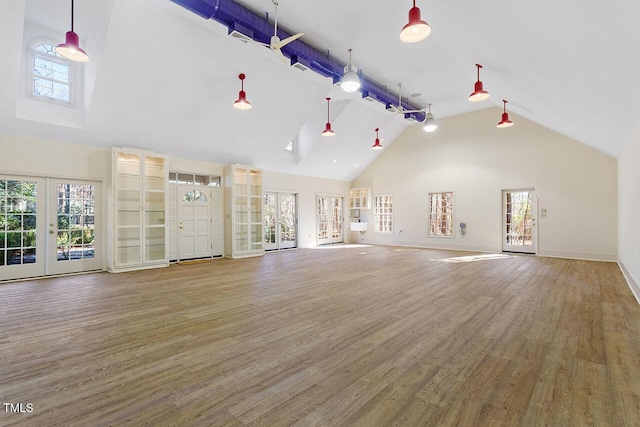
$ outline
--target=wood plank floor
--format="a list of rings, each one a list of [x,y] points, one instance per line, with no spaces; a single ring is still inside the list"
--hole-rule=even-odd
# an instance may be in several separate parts
[[[0,284],[0,403],[32,403],[31,413],[8,413],[0,406],[0,425],[59,426],[419,426],[640,426],[640,310],[616,264],[522,256],[490,255],[378,246],[340,246],[326,249],[304,249],[268,254],[261,258],[229,260],[120,274],[102,273]]]

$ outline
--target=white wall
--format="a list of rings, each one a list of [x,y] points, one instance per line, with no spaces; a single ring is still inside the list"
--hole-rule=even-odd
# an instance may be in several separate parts
[[[371,225],[361,241],[365,242],[486,251],[501,251],[501,190],[534,188],[539,200],[539,208],[547,208],[547,218],[539,218],[539,255],[605,260],[615,260],[617,252],[617,170],[616,159],[510,113],[515,126],[503,130],[495,127],[501,116],[501,109],[492,108],[439,120],[439,130],[431,134],[424,133],[419,125],[410,127],[354,181],[352,187],[371,187],[373,194],[392,194],[394,206],[394,234],[390,236],[374,234]],[[428,192],[454,191],[455,238],[429,238],[427,232]],[[461,222],[467,223],[467,235],[461,238],[456,225]],[[363,215],[370,221],[372,211],[362,211]]]
[[[299,236],[298,247],[313,247],[317,245],[316,217],[316,194],[342,195],[344,198],[343,202],[344,206],[348,206],[348,196],[349,182],[272,172],[265,171],[263,175],[263,185],[264,191],[285,192],[298,193],[298,222],[299,226],[298,235]],[[349,239],[348,227],[345,225],[345,242]],[[345,210],[345,223],[348,222],[348,210]]]
[[[20,136],[0,135],[0,172],[10,174],[53,177],[77,179],[104,180],[106,173],[106,153],[104,148],[79,145],[64,142],[44,140],[24,137]]]
[[[618,159],[619,213],[619,230],[618,237],[619,241],[618,252],[619,260],[636,298],[640,303],[640,223],[640,167],[640,125],[639,125]]]

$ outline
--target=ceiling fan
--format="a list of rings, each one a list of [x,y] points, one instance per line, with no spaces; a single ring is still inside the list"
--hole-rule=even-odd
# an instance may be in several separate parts
[[[290,65],[288,59],[284,55],[281,50],[281,48],[292,42],[297,39],[304,35],[304,33],[298,33],[286,38],[283,40],[280,39],[278,35],[278,17],[277,13],[278,9],[278,0],[271,0],[275,6],[274,29],[274,34],[271,38],[269,44],[263,43],[258,43],[267,47],[268,47],[277,54],[281,61],[286,65]]]
[[[387,110],[395,114],[407,114],[412,113],[425,112],[427,108],[419,109],[412,109],[414,110],[405,109],[402,105],[402,83],[398,83],[399,88],[398,101],[397,107],[392,104],[388,104]]]

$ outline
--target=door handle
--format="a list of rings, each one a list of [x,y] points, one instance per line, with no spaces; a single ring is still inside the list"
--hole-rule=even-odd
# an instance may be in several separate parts
[[[183,229],[183,225],[182,220],[179,225],[179,228],[182,229]]]
[[[52,229],[50,230],[49,231],[50,234],[54,234],[56,232]]]

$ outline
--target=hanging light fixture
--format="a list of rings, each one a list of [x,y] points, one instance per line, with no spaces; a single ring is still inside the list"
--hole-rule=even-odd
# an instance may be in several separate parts
[[[322,133],[322,136],[330,137],[335,135],[335,132],[332,130],[330,120],[330,114],[329,105],[331,98],[327,97],[326,99],[327,103],[327,121],[325,129]]]
[[[238,76],[241,81],[241,89],[238,99],[234,102],[233,107],[237,109],[244,110],[248,110],[252,108],[251,104],[246,98],[246,94],[244,90],[243,82],[246,77],[245,74],[242,73]]]
[[[433,114],[431,112],[431,104],[429,104],[428,107],[428,113],[427,113],[423,128],[424,131],[429,133],[434,131],[436,130],[438,126]]]
[[[71,0],[71,31],[66,32],[66,36],[65,43],[57,45],[55,49],[55,52],[64,57],[72,61],[79,62],[88,62],[89,58],[87,54],[79,45],[79,36],[74,31],[74,0]]]
[[[515,124],[510,120],[509,119],[508,114],[506,111],[506,107],[507,101],[503,99],[504,107],[504,111],[502,115],[502,119],[497,125],[498,128],[504,128],[513,126]]]
[[[379,128],[374,129],[376,133],[376,137],[374,145],[373,144],[372,149],[376,150],[383,149],[383,147],[380,142],[379,135],[378,137]]]
[[[431,28],[427,22],[421,19],[420,9],[416,5],[416,1],[414,0],[413,5],[409,12],[409,21],[402,29],[399,35],[400,41],[407,43],[414,43],[426,39],[431,33]]]
[[[354,92],[361,87],[360,79],[357,73],[357,69],[352,63],[352,49],[349,49],[349,65],[344,68],[344,73],[341,81],[341,85],[342,89],[346,92]]]
[[[480,80],[480,70],[483,66],[479,64],[476,64],[477,70],[477,80],[474,87],[474,91],[470,94],[468,100],[471,102],[476,102],[485,100],[491,97],[489,93],[483,89],[483,84]]]

